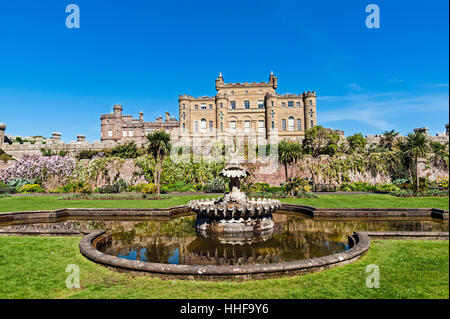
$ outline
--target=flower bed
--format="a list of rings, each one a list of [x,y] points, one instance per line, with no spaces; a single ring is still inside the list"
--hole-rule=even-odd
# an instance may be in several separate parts
[[[171,195],[163,194],[158,197],[156,194],[85,194],[79,193],[81,194],[74,194],[65,196],[58,198],[61,200],[161,200],[168,199],[172,197]]]

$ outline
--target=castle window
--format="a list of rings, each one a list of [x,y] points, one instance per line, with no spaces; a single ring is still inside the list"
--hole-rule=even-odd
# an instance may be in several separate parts
[[[297,130],[300,131],[301,131],[301,119],[297,119]]]
[[[258,102],[258,108],[262,109],[263,107],[264,109],[264,101],[260,100]]]
[[[248,90],[246,90],[245,92],[246,96],[248,94]]]
[[[223,106],[223,103],[220,103],[220,108],[224,107]]]
[[[250,132],[250,121],[244,121],[244,132]]]
[[[236,132],[236,121],[231,121],[230,124],[230,132]]]
[[[221,111],[219,115],[220,116],[220,120],[224,119],[223,118],[223,114]]]
[[[275,123],[273,120],[271,124],[272,130],[275,130]]]
[[[271,101],[271,106],[274,106],[274,101]]]
[[[211,104],[209,104],[209,109],[213,110],[211,109],[213,109],[213,105]]]
[[[244,108],[246,109],[250,109],[250,101],[244,101]]]
[[[123,137],[127,137],[127,131],[123,131]]]
[[[197,105],[196,103],[194,108],[197,110],[198,110],[198,103]]]
[[[265,131],[264,120],[259,120],[258,123],[258,132],[263,132]]]
[[[209,131],[212,132],[213,132],[213,121],[209,121]]]
[[[292,116],[290,116],[288,120],[288,130],[290,131],[294,131],[294,117]]]
[[[283,107],[285,107],[285,102],[282,102],[281,105]]]
[[[221,122],[220,125],[220,130],[223,131],[223,122]]]
[[[298,107],[302,107],[301,106],[300,102],[296,102],[296,106]]]
[[[112,137],[112,130],[109,130],[108,132],[108,136],[111,137]]]
[[[272,109],[271,114],[272,120],[274,117],[275,113]]]
[[[182,104],[183,109],[185,109],[185,104]]]
[[[187,131],[186,130],[186,127],[184,122],[182,125],[183,132]]]
[[[236,92],[232,91],[231,90],[231,94],[234,94]]]
[[[314,122],[315,121],[311,120],[311,128],[314,127]]]
[[[204,117],[203,119],[201,119],[200,125],[200,129],[202,133],[206,132],[207,126],[207,121]]]
[[[119,125],[119,121],[117,121],[116,124]]]
[[[133,137],[133,131],[130,130],[129,133],[129,137]]]
[[[288,107],[294,107],[294,101],[288,101]]]
[[[232,109],[236,109],[236,102],[234,101],[230,101],[230,108]]]
[[[310,112],[309,111],[310,114],[311,119],[313,116],[313,111],[311,109]]]
[[[109,120],[106,120],[106,124],[109,124]]]
[[[311,99],[309,102],[310,106],[312,106],[313,105],[313,101]]]
[[[194,132],[197,133],[198,133],[198,127],[199,129],[198,125],[198,121],[195,121],[194,124]]]
[[[202,110],[206,110],[206,104],[201,104],[201,108]]]
[[[282,119],[282,130],[285,131],[286,131],[286,119]]]

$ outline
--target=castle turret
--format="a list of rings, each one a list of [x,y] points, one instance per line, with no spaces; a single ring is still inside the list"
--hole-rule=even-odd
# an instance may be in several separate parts
[[[60,142],[61,138],[61,136],[62,134],[58,132],[53,132],[52,135],[52,140],[54,140],[56,142]]]
[[[274,75],[272,71],[269,78],[269,83],[271,84],[274,89],[278,88],[277,87],[277,77],[275,76]]]
[[[122,115],[122,113],[123,107],[120,105],[114,105],[113,107],[114,111],[114,114],[118,115]]]
[[[4,123],[0,123],[0,148],[4,143],[6,127],[6,124]]]
[[[316,95],[315,91],[309,91],[303,93],[304,108],[305,116],[304,114],[305,120],[305,129],[309,129],[317,125],[316,103]]]
[[[224,83],[223,77],[221,72],[220,74],[219,72],[219,75],[217,79],[215,80],[216,90],[218,90]]]

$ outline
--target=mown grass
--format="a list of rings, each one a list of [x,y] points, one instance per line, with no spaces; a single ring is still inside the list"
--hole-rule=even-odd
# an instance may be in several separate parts
[[[116,272],[87,260],[79,253],[78,246],[81,237],[0,237],[0,298],[182,298],[218,298],[231,299],[254,298],[449,298],[449,241],[393,241],[381,240],[373,241],[371,249],[360,261],[346,266],[317,273],[300,276],[242,282],[209,282],[162,279]],[[68,274],[65,270],[68,264],[75,264],[80,267],[81,277],[81,289],[75,290],[66,288],[65,283]],[[367,275],[366,266],[370,264],[378,265],[380,270],[380,288],[367,288],[365,284]]]
[[[0,212],[24,211],[66,208],[158,208],[168,207],[186,204],[189,200],[214,196],[196,195],[189,195],[187,196],[173,196],[172,198],[163,200],[59,200],[58,197],[52,196],[9,197],[0,199]],[[307,205],[319,207],[334,208],[338,207],[347,208],[421,208],[432,208],[449,209],[449,197],[432,197],[402,198],[381,194],[345,194],[339,195],[335,195],[319,195],[318,198],[309,199],[300,199],[294,198],[282,199],[282,202]]]

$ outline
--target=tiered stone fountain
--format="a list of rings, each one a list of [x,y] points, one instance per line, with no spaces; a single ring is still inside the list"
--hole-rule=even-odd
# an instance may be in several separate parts
[[[225,193],[224,198],[214,199],[209,199],[193,200],[188,203],[188,207],[197,214],[196,226],[199,231],[204,232],[211,232],[225,234],[252,233],[256,234],[269,232],[273,229],[274,225],[271,214],[281,207],[280,201],[271,199],[261,198],[249,200],[245,194],[240,189],[241,180],[249,174],[247,170],[235,162],[228,165],[220,173],[221,177],[230,179],[229,186],[230,193]]]

